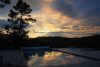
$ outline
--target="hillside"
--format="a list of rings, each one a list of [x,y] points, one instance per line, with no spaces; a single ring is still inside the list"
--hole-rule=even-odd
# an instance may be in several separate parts
[[[23,47],[28,47],[32,46],[30,47],[43,46],[49,46],[53,48],[59,48],[72,47],[83,48],[87,48],[100,49],[100,35],[96,35],[87,37],[77,38],[72,38],[58,37],[44,37],[32,38],[27,40],[18,38],[18,39],[13,40],[9,39],[10,38],[6,35],[7,36],[2,37],[4,36],[0,36],[0,48],[5,49],[5,48],[9,49],[7,48],[11,49],[12,48],[13,49]]]

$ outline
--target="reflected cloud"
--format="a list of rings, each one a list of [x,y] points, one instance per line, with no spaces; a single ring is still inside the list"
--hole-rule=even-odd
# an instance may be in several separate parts
[[[69,55],[59,52],[45,52],[45,55],[42,57],[37,56],[37,53],[34,57],[33,55],[32,57],[28,62],[28,64],[30,67],[35,66],[53,66],[66,64],[67,66],[67,64],[80,63],[77,59],[76,61],[76,59],[73,55]],[[73,61],[72,62],[72,60],[73,60]]]
[[[99,62],[94,61],[84,58],[72,55],[66,54],[65,53],[52,51],[53,52],[44,52],[46,53],[42,56],[39,56],[36,52],[36,54],[31,56],[30,60],[28,60],[28,66],[30,67],[34,67],[32,66],[36,67],[34,66],[41,67],[41,66],[45,67],[52,66],[50,67],[55,66],[69,66],[73,67],[73,66],[77,67],[78,65],[78,67],[82,66],[86,66],[89,67],[87,66],[91,67],[93,64],[93,67],[95,67],[97,65],[97,67],[100,67],[98,65],[100,65]],[[60,49],[55,48],[58,50],[63,51],[67,52],[65,51],[72,53],[70,52],[75,53],[80,55],[87,56],[97,58],[99,58],[100,53],[99,55],[100,51],[86,50],[84,48],[82,49],[78,49],[68,48],[70,49],[62,48],[58,48]]]

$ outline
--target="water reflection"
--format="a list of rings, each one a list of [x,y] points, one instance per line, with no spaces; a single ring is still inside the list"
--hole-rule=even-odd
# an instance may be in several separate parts
[[[31,54],[27,54],[28,62],[28,66],[32,67],[35,66],[52,66],[66,64],[70,64],[72,58],[73,60],[74,58],[74,56],[72,55],[65,54],[60,52],[56,52],[52,51],[54,52],[36,52],[35,54],[35,52]],[[72,61],[76,61],[78,64],[78,61],[74,60]]]
[[[96,65],[100,65],[100,64],[98,64],[96,61],[96,63],[91,61],[91,60],[86,59],[74,56],[75,55],[71,55],[60,52],[50,51],[42,51],[44,52],[40,51],[41,52],[37,51],[39,52],[34,51],[33,52],[27,53],[25,53],[25,57],[26,56],[28,60],[27,59],[28,63],[28,66],[31,67],[37,67],[35,66],[39,67],[44,66],[42,67],[53,66],[68,65],[72,65],[71,67],[73,67],[73,66],[74,63],[76,66],[80,64],[81,65],[85,64],[83,65],[87,66],[88,65],[86,64],[91,65],[95,64],[93,65],[97,64]],[[93,51],[95,52],[91,51],[77,50],[73,49],[75,50],[69,49],[62,49],[63,51],[67,51],[65,50],[72,52],[81,53],[82,55],[82,52],[84,56],[85,54],[88,55],[92,55],[93,57],[93,55],[97,57],[98,56],[100,56],[99,52],[100,54],[100,51],[96,52],[98,51]]]

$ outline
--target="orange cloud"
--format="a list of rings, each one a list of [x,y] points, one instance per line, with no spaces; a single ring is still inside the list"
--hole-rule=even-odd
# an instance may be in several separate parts
[[[55,1],[53,0],[42,0],[47,3],[51,3]]]
[[[29,33],[29,36],[32,37],[44,36],[48,36],[49,32],[71,32],[76,33],[74,32],[78,33],[76,32],[80,33],[84,33],[82,34],[89,32],[97,32],[92,29],[91,30],[89,29],[85,26],[82,26],[84,25],[80,22],[83,20],[78,19],[74,19],[69,16],[65,15],[62,13],[58,11],[53,9],[52,6],[52,2],[53,4],[54,0],[41,0],[43,1],[42,4],[41,9],[39,11],[35,12],[32,13],[32,17],[37,19],[37,21],[34,25],[34,23],[30,24],[33,25],[28,29],[33,32]],[[80,26],[78,27],[79,29],[78,30],[74,29],[74,26]],[[45,32],[43,33],[38,33],[40,32]],[[66,34],[63,35],[66,37]],[[71,35],[69,36],[73,36],[75,35]],[[35,30],[35,34],[34,32]],[[77,36],[76,34],[75,36]]]
[[[80,21],[71,18],[71,17],[64,15],[58,11],[54,10],[50,7],[46,6],[48,7],[45,7],[40,11],[34,13],[33,11],[32,16],[33,17],[37,19],[37,21],[35,25],[34,23],[32,28],[31,26],[31,30],[35,30],[36,32],[44,32],[44,34],[42,33],[39,34],[39,33],[36,34],[36,33],[33,35],[30,34],[30,37],[35,36],[43,36],[48,34],[48,32],[60,32],[58,31],[67,32],[71,30],[72,30],[72,26],[78,24],[79,22]],[[65,28],[66,26],[71,28],[67,29],[64,29],[60,28],[64,25]]]

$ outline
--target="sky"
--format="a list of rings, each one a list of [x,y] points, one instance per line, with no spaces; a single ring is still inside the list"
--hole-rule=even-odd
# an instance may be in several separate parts
[[[30,32],[28,33],[29,37],[35,38],[33,37],[48,36],[53,36],[70,37],[78,37],[87,36],[95,34],[100,34],[100,0],[22,0],[26,2],[31,5],[32,10],[33,10],[31,14],[33,18],[34,18],[38,21],[35,23],[33,23],[29,22],[29,24],[27,28]],[[0,21],[5,20],[9,17],[6,15],[10,12],[9,11],[12,7],[13,6],[17,3],[17,0],[11,0],[11,4],[2,9],[1,7],[0,10]],[[1,23],[0,27],[1,26],[5,24],[6,23]]]

